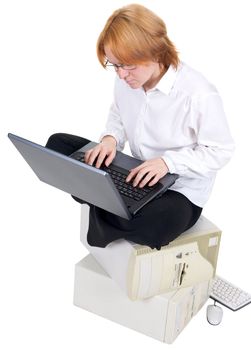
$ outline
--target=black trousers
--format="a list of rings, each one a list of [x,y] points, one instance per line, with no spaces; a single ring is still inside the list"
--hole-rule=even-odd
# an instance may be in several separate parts
[[[194,204],[181,193],[171,190],[167,190],[161,197],[151,201],[138,212],[131,220],[127,220],[90,204],[89,228],[87,236],[88,243],[93,246],[104,247],[114,240],[123,238],[136,243],[159,249],[163,246],[168,244],[186,230],[193,226],[201,215],[202,209]],[[47,142],[46,147],[54,150],[66,155],[69,155],[91,141],[82,137],[61,133],[51,135]],[[73,198],[81,203],[84,202],[74,196]]]

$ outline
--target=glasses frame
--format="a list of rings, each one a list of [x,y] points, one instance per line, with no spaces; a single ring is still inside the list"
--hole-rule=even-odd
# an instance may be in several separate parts
[[[127,71],[133,70],[137,68],[137,66],[136,65],[132,65],[118,64],[114,64],[112,63],[107,59],[106,58],[105,67],[113,67],[117,72],[119,68],[120,68]]]

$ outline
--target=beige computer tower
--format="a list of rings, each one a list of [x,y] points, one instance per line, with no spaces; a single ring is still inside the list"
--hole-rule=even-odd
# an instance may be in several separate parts
[[[111,278],[116,282],[128,297],[132,300],[142,299],[174,290],[184,287],[189,287],[204,281],[212,279],[215,275],[221,235],[220,229],[202,215],[198,221],[192,228],[185,232],[167,246],[162,247],[160,251],[136,244],[132,242],[121,239],[111,243],[105,248],[101,248],[89,246],[86,239],[88,227],[89,207],[86,205],[82,205],[81,214],[81,241]]]
[[[204,304],[208,298],[210,290],[210,281],[203,282],[190,287],[183,288],[146,299],[142,300],[133,301],[128,298],[115,281],[111,279],[98,263],[93,256],[89,255],[75,265],[74,305],[94,313],[163,342],[172,343],[192,318]]]

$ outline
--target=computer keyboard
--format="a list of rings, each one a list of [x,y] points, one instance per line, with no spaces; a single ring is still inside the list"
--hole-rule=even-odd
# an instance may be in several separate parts
[[[147,186],[143,188],[135,187],[130,183],[128,183],[125,181],[129,173],[125,174],[125,171],[119,169],[114,167],[110,168],[105,166],[103,166],[100,168],[108,173],[109,173],[115,185],[119,191],[121,195],[124,195],[137,201],[138,201],[144,198],[148,193],[152,191],[154,187],[149,187]]]
[[[210,299],[211,298],[216,301],[234,311],[236,311],[245,306],[251,303],[251,294],[248,293],[222,278],[216,275],[213,281],[212,288],[210,295]]]
[[[156,185],[150,187],[146,186],[142,188],[136,187],[133,186],[132,183],[128,183],[125,181],[129,173],[129,172],[124,169],[118,167],[114,165],[112,165],[108,167],[104,165],[103,164],[100,168],[100,169],[105,171],[110,174],[111,177],[114,183],[121,195],[123,195],[133,199],[134,200],[138,201],[143,199],[146,195],[154,189],[155,189]],[[84,152],[75,152],[72,156],[73,158],[82,162],[84,162]]]

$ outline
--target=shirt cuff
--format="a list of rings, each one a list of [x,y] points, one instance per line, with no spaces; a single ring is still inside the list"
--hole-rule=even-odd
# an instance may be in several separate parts
[[[165,163],[168,168],[169,172],[169,173],[174,174],[172,173],[176,173],[176,171],[175,166],[171,159],[165,156],[162,156],[161,158]]]
[[[172,156],[168,155],[165,155],[161,157],[164,161],[166,164],[168,168],[170,173],[173,174],[184,175],[187,171],[187,166],[183,165],[178,162],[175,163],[172,159]],[[175,153],[174,157],[178,157],[177,153],[176,155]]]

